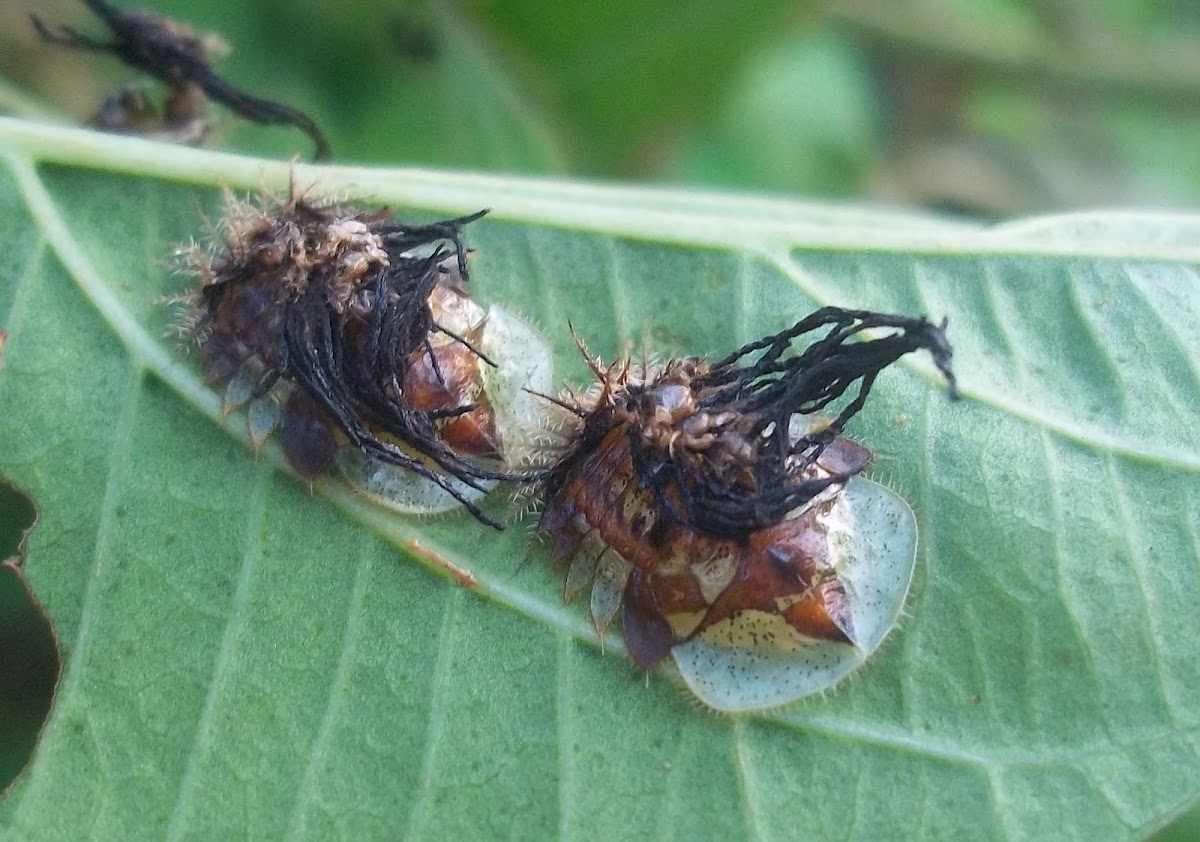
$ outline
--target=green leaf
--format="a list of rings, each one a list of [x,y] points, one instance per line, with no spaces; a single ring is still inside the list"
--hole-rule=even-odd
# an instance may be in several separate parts
[[[194,362],[161,337],[169,320],[160,299],[183,285],[165,258],[219,209],[220,187],[287,189],[288,165],[0,119],[0,328],[9,331],[0,371],[0,470],[35,499],[42,519],[30,537],[26,574],[62,639],[65,673],[33,763],[0,805],[0,826],[11,839],[239,836],[683,838],[1135,838],[1184,808],[1200,794],[1200,642],[1193,608],[1200,600],[1200,217],[1096,214],[1032,220],[991,229],[848,207],[449,173],[296,166],[296,183],[391,204],[406,213],[494,210],[470,230],[476,295],[521,310],[545,330],[565,381],[587,382],[566,323],[605,357],[644,343],[656,354],[724,352],[829,303],[949,317],[964,400],[952,405],[925,359],[908,360],[885,373],[852,431],[881,455],[872,475],[902,492],[918,514],[922,546],[907,618],[868,665],[836,691],[780,711],[724,718],[700,710],[669,674],[639,675],[613,644],[600,648],[579,605],[561,605],[562,578],[519,526],[496,536],[464,515],[408,519],[369,506],[330,477],[309,488],[287,475],[274,448],[254,459],[239,418],[219,419],[218,397],[202,386]],[[470,572],[469,588],[440,574],[439,559]]]

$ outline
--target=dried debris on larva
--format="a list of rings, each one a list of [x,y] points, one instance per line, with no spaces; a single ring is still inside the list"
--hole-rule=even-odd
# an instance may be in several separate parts
[[[34,14],[29,15],[34,28],[43,41],[72,49],[111,54],[129,68],[162,83],[167,89],[160,109],[141,82],[128,83],[107,98],[87,124],[100,130],[183,144],[204,144],[212,137],[214,124],[208,108],[210,101],[219,102],[245,119],[264,125],[292,125],[304,131],[315,144],[315,159],[320,160],[331,158],[331,148],[314,120],[306,114],[285,104],[248,94],[215,74],[212,61],[230,49],[218,35],[195,33],[189,26],[144,10],[123,10],[103,0],[83,0],[83,4],[98,16],[109,32],[105,41],[84,34],[66,25],[52,26]]]
[[[250,439],[258,445],[278,431],[288,463],[303,477],[313,478],[335,462],[357,490],[381,504],[404,511],[431,512],[462,505],[485,524],[500,526],[475,503],[497,481],[526,479],[509,455],[522,453],[538,407],[529,391],[550,388],[550,352],[541,337],[518,317],[499,306],[485,311],[469,298],[464,228],[485,212],[427,224],[396,222],[389,209],[361,210],[345,203],[314,200],[293,194],[287,201],[265,198],[255,205],[230,199],[209,245],[180,249],[184,270],[199,281],[177,326],[198,348],[208,383],[222,386],[224,412],[245,408]]]
[[[550,538],[552,561],[566,567],[564,597],[569,600],[590,586],[592,620],[601,634],[619,613],[626,646],[635,663],[648,670],[671,654],[690,689],[710,707],[728,712],[778,706],[831,686],[869,657],[898,620],[915,562],[916,520],[904,500],[884,487],[857,476],[873,458],[870,450],[842,435],[847,422],[862,408],[878,374],[905,354],[927,349],[954,391],[945,329],[924,319],[829,307],[715,362],[688,356],[648,370],[625,361],[605,367],[589,358],[600,388],[560,400],[569,440],[553,463],[539,529]]]

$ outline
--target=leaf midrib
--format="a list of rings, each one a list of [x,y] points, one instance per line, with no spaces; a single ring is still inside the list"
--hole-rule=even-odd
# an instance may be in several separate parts
[[[729,249],[775,260],[783,250],[853,251],[862,253],[970,257],[1048,257],[1190,264],[1200,263],[1200,245],[1152,244],[1083,237],[1032,239],[1019,233],[1036,229],[1039,220],[993,228],[935,217],[916,217],[912,212],[851,205],[811,204],[789,200],[700,191],[608,185],[560,180],[423,169],[322,166],[275,161],[0,117],[0,142],[31,163],[52,163],[203,186],[286,192],[290,183],[319,185],[323,192],[371,198],[449,213],[467,212],[490,206],[504,220],[675,245]],[[1148,217],[1163,223],[1184,222],[1200,227],[1194,215],[1158,213]],[[1094,212],[1069,218],[1118,221],[1127,216],[1120,212]],[[1044,217],[1047,224],[1065,216]]]

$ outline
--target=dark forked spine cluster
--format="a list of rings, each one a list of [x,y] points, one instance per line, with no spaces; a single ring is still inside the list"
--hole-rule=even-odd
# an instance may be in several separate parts
[[[289,385],[282,423],[284,451],[299,473],[312,477],[327,466],[342,438],[368,457],[411,471],[438,484],[483,522],[500,527],[464,495],[463,485],[482,490],[485,481],[521,479],[521,475],[464,458],[439,436],[439,424],[475,409],[472,403],[422,411],[411,406],[402,386],[409,367],[419,358],[431,360],[435,377],[442,379],[430,337],[442,332],[486,361],[470,341],[438,323],[430,309],[430,297],[438,283],[464,283],[468,272],[461,228],[485,212],[425,225],[396,224],[387,210],[363,214],[336,204],[318,204],[294,197],[284,205],[259,208],[233,203],[221,242],[212,255],[194,247],[184,251],[187,264],[202,279],[182,326],[199,344],[209,382],[221,381],[248,369],[256,381],[255,396],[265,395],[281,381]]]
[[[669,362],[655,377],[631,378],[628,364],[597,371],[604,388],[594,408],[574,408],[581,421],[575,443],[554,468],[547,495],[552,497],[567,477],[610,431],[624,424],[636,486],[652,493],[659,507],[673,520],[703,535],[737,539],[774,525],[828,489],[840,485],[867,465],[869,455],[833,472],[814,471],[815,464],[864,405],[879,372],[906,354],[925,348],[956,394],[950,347],[943,329],[925,319],[825,306],[780,333],[749,343],[714,364],[695,356]],[[854,395],[831,418],[812,423],[850,391]],[[797,352],[798,340],[828,329]],[[860,339],[861,332],[890,329],[886,335]]]

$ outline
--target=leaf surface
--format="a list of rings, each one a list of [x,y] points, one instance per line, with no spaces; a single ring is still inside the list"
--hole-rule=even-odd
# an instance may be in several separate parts
[[[240,836],[682,838],[1134,838],[1187,806],[1200,792],[1200,642],[1193,609],[1200,599],[1200,217],[1100,214],[1031,220],[990,229],[870,209],[453,173],[296,166],[296,183],[389,204],[407,215],[494,210],[470,230],[475,295],[523,312],[543,329],[565,382],[587,383],[567,322],[603,357],[646,344],[654,354],[726,352],[827,303],[948,317],[964,400],[952,405],[927,360],[909,359],[885,373],[851,432],[880,454],[871,476],[901,491],[917,512],[922,544],[907,618],[867,666],[835,691],[781,711],[725,718],[703,712],[668,674],[638,675],[611,634],[602,651],[580,605],[561,605],[562,576],[520,526],[495,535],[460,513],[431,519],[397,517],[356,498],[330,477],[309,488],[288,476],[274,447],[255,458],[238,417],[223,420],[193,361],[162,337],[170,319],[161,299],[187,282],[169,272],[169,252],[219,212],[222,187],[287,189],[288,165],[0,119],[0,328],[8,332],[0,375],[0,471],[35,498],[42,519],[30,538],[26,575],[61,636],[65,673],[33,764],[0,804],[0,826],[11,839]],[[465,588],[440,574],[439,559],[469,571],[476,584]]]

